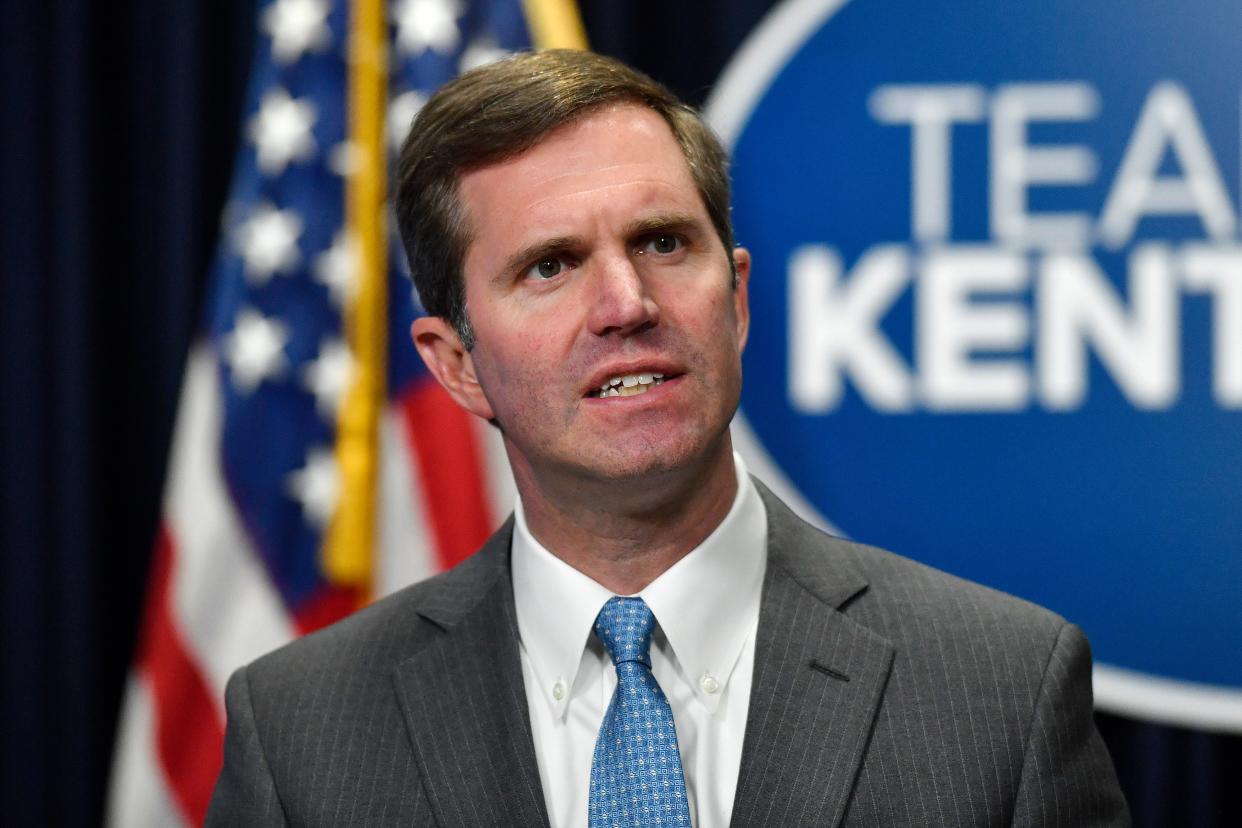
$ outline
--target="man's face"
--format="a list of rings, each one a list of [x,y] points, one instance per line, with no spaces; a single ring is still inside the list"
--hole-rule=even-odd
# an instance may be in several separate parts
[[[727,255],[714,229],[682,153],[665,120],[645,107],[627,104],[603,108],[558,129],[521,156],[464,175],[459,186],[471,239],[464,262],[466,306],[477,339],[474,349],[461,357],[482,390],[465,402],[476,414],[499,420],[516,471],[536,478],[635,479],[708,461],[729,444],[721,438],[738,404],[741,380],[740,357],[748,326],[747,285],[750,261],[745,251],[735,251],[740,281],[734,289]]]

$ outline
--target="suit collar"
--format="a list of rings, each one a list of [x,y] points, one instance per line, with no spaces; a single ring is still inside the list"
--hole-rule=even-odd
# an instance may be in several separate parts
[[[437,579],[437,588],[428,591],[417,612],[446,633],[394,669],[394,684],[424,788],[440,826],[521,825],[546,826],[548,822],[537,766],[522,675],[508,559],[513,520],[509,521],[468,561]]]
[[[823,603],[835,609],[841,609],[851,600],[867,590],[868,582],[850,559],[836,552],[833,539],[812,527],[796,515],[760,481],[754,479],[755,485],[763,500],[768,513],[768,543],[769,565],[781,569],[800,586]]]
[[[511,514],[508,519],[484,544],[479,550],[452,569],[414,588],[420,590],[417,605],[417,613],[442,629],[449,630],[479,606],[480,602],[488,595],[498,580],[508,581],[509,569],[509,553],[513,530],[513,518]]]
[[[835,541],[805,524],[761,484],[757,484],[769,514],[769,558],[760,613],[750,705],[731,824],[735,826],[838,825],[844,817],[895,655],[892,643],[846,616],[849,604],[864,594],[868,584]]]

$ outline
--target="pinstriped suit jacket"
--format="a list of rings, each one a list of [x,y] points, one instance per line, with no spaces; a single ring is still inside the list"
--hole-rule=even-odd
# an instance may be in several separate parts
[[[763,589],[751,698],[732,822],[733,826],[1055,826],[1128,825],[1129,819],[1109,757],[1091,721],[1090,652],[1081,631],[1045,610],[882,551],[831,538],[806,525],[760,484],[769,517],[769,563]],[[238,671],[228,685],[225,763],[214,794],[207,825],[541,826],[547,823],[524,693],[508,564],[511,521],[472,558],[452,571],[405,590],[316,635],[300,640]]]

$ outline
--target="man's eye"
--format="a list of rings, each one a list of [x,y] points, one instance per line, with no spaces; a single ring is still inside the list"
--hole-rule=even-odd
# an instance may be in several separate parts
[[[675,252],[683,246],[683,242],[681,238],[675,235],[674,234],[659,234],[649,237],[639,250],[642,252],[648,252],[665,255]]]
[[[539,280],[545,280],[553,278],[558,275],[565,269],[565,265],[562,259],[555,257],[546,257],[539,260],[530,266],[524,275],[528,278]]]

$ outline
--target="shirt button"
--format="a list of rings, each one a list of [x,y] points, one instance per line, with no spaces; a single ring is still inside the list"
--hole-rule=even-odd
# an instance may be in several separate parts
[[[552,695],[555,701],[559,701],[563,699],[565,695],[566,689],[565,685],[563,681],[558,680],[552,687]]]
[[[720,685],[717,679],[711,673],[704,673],[700,680],[700,686],[703,691],[708,694],[716,694],[720,689]]]

